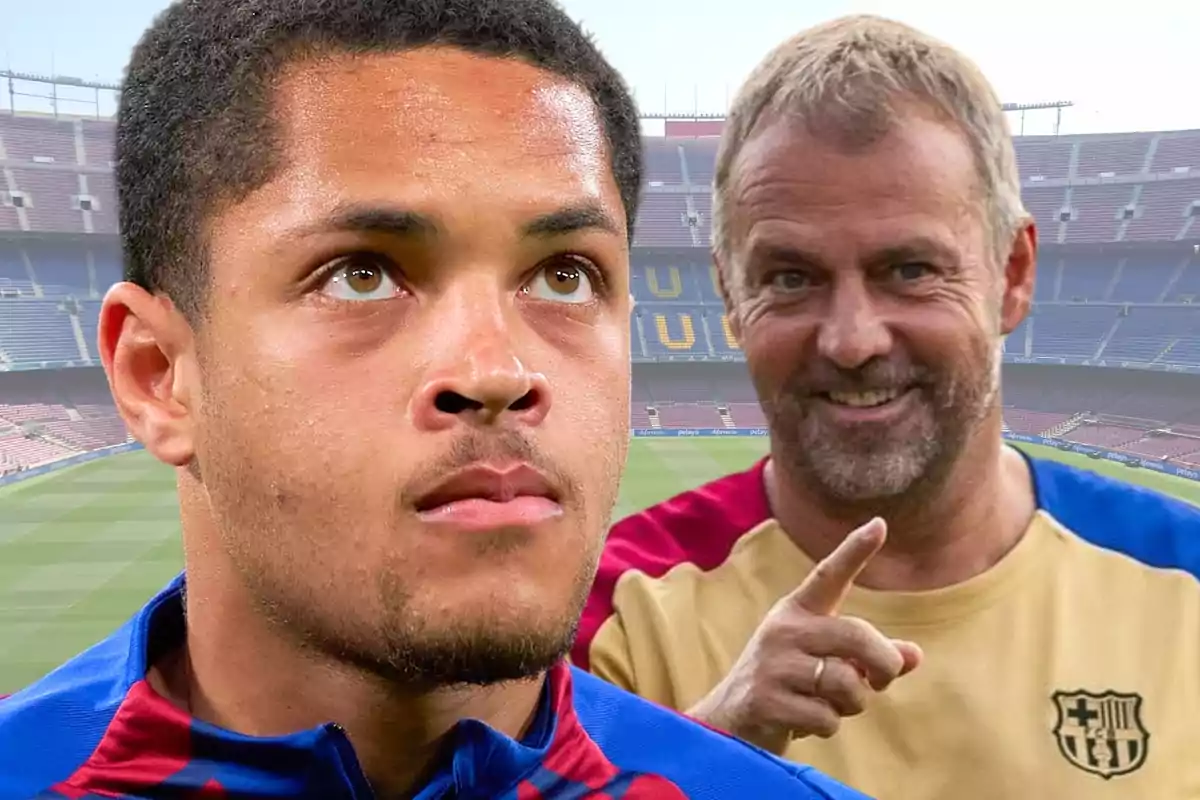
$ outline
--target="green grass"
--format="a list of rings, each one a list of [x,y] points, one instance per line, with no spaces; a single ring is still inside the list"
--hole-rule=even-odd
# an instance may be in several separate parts
[[[142,452],[104,459],[0,489],[0,694],[18,689],[111,631],[180,569],[181,552],[173,473]],[[765,438],[675,438],[634,440],[618,508],[620,515],[651,505],[685,489],[747,466],[765,452]],[[1039,447],[1029,450],[1175,495],[1200,505],[1200,483]]]

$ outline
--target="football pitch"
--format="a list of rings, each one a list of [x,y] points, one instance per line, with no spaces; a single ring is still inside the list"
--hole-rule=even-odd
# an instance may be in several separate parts
[[[95,461],[0,489],[0,695],[16,690],[110,632],[181,569],[181,552],[173,473],[142,451]],[[746,467],[765,453],[766,438],[665,438],[633,440],[617,512],[623,515],[721,475]],[[1058,459],[1169,493],[1200,505],[1200,483],[1036,446],[1027,447],[1038,455]]]

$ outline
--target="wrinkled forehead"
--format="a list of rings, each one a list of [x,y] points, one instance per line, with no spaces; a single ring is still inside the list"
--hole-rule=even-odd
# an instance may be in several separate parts
[[[956,237],[969,236],[980,220],[976,175],[971,151],[957,130],[918,116],[897,120],[889,132],[865,146],[851,146],[813,134],[804,124],[782,117],[760,128],[738,156],[730,185],[732,240],[738,250],[752,245],[764,236],[796,240],[806,249],[877,250],[915,236],[943,240],[949,248]]]

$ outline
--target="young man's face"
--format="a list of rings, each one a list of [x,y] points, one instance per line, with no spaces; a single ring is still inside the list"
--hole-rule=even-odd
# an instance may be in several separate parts
[[[193,444],[206,498],[183,514],[206,518],[222,539],[220,552],[264,609],[306,641],[410,679],[486,680],[534,673],[558,656],[569,643],[613,507],[627,447],[629,395],[629,288],[626,219],[597,110],[585,90],[525,63],[472,56],[453,49],[424,49],[403,54],[335,57],[292,65],[281,77],[274,104],[281,126],[282,168],[269,183],[210,221],[211,314],[198,328]],[[446,488],[443,481],[480,464],[486,469]]]

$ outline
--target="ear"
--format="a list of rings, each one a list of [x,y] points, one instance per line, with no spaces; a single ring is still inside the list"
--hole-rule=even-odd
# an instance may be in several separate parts
[[[118,283],[105,295],[100,314],[98,342],[101,358],[117,408],[132,435],[160,460],[177,468],[191,463],[194,453],[192,397],[195,391],[197,374],[191,326],[168,298],[153,295],[131,283]]]
[[[1029,221],[1015,233],[1009,256],[1005,265],[1004,290],[1001,308],[1001,333],[1007,335],[1017,328],[1028,315],[1032,301],[1036,276],[1037,246],[1037,230],[1033,221]]]
[[[713,274],[719,294],[722,299],[726,309],[726,316],[730,326],[730,330],[736,340],[741,341],[741,321],[732,297],[729,284],[730,264],[726,263],[727,259],[714,249],[712,252]]]

